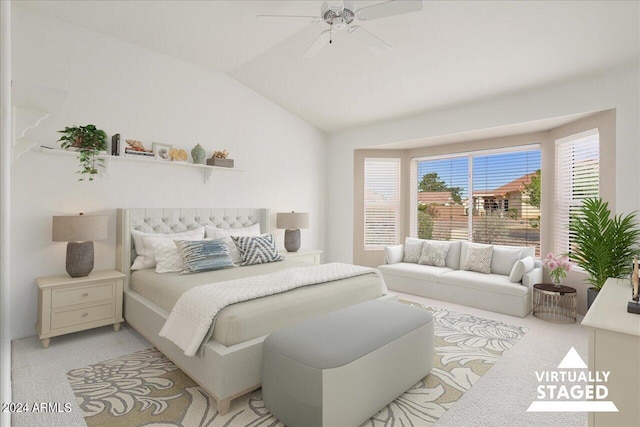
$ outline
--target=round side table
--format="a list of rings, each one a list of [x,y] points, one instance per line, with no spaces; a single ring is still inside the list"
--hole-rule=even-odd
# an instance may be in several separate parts
[[[577,294],[576,289],[568,286],[562,286],[557,287],[553,284],[548,283],[534,284],[533,295],[533,315],[541,319],[557,323],[576,323]]]

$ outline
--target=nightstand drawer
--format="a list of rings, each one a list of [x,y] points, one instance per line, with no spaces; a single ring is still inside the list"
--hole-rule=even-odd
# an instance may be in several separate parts
[[[114,298],[116,283],[115,282],[109,282],[64,289],[57,289],[52,291],[51,307],[56,308],[97,301]]]
[[[51,317],[51,329],[54,330],[101,320],[115,317],[115,302],[113,301],[108,302],[108,303],[70,310],[52,312]]]

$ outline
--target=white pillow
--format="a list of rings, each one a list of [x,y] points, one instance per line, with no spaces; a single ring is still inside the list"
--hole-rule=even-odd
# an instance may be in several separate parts
[[[153,247],[155,254],[156,263],[155,272],[157,273],[180,272],[183,270],[183,258],[179,249],[173,240],[163,240],[154,244]]]
[[[229,253],[234,264],[242,264],[242,257],[236,245],[231,238],[231,236],[248,236],[253,237],[261,235],[260,224],[257,223],[249,227],[233,229],[221,229],[211,226],[205,226],[206,234],[207,238],[216,239],[222,239],[227,246]]]
[[[440,267],[445,267],[445,261],[449,250],[451,245],[447,243],[441,242],[434,242],[426,241],[423,245],[420,257],[418,261],[419,264],[435,266]]]
[[[524,275],[525,274],[530,271],[534,268],[534,259],[530,255],[526,257],[517,261],[514,265],[511,271],[510,276],[510,281],[513,283],[521,282]]]
[[[472,244],[468,244],[464,269],[464,270],[475,271],[480,273],[489,274],[491,273],[491,261],[493,253],[493,246],[477,246]]]
[[[404,254],[403,245],[395,245],[393,246],[387,246],[384,248],[385,260],[385,264],[393,264],[402,262]]]
[[[138,270],[156,267],[155,253],[153,249],[154,244],[164,240],[168,240],[173,241],[174,239],[189,240],[202,240],[204,237],[204,227],[200,227],[185,232],[164,234],[162,233],[146,233],[135,230],[132,230],[132,236],[134,243],[137,256],[130,270]]]
[[[413,241],[406,239],[404,247],[404,257],[403,261],[409,263],[418,263],[422,251],[422,247],[424,242],[423,240]]]
[[[523,257],[522,252],[522,248],[510,248],[494,246],[493,251],[491,265],[491,273],[505,275],[505,276],[510,274],[515,263]]]

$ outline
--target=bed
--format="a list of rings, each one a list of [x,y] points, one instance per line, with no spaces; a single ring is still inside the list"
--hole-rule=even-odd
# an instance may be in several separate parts
[[[262,234],[270,231],[269,211],[264,209],[213,208],[192,209],[135,208],[117,210],[117,269],[125,274],[124,316],[127,323],[147,339],[209,393],[216,401],[218,412],[223,415],[229,411],[232,400],[261,387],[262,344],[266,336],[275,330],[304,319],[371,299],[390,299],[383,281],[377,274],[370,274],[339,280],[316,286],[309,286],[228,306],[218,314],[210,341],[206,342],[201,356],[187,357],[182,350],[170,341],[158,335],[175,303],[185,291],[199,285],[270,273],[279,270],[302,266],[304,262],[292,257],[283,261],[187,275],[175,273],[158,274],[152,269],[130,271],[136,255],[131,235],[132,230],[165,234],[184,231],[207,225],[223,229],[237,229],[259,224]]]

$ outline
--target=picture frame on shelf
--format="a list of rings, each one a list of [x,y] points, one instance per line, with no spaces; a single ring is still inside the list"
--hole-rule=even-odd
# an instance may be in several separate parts
[[[173,147],[172,145],[153,142],[152,146],[152,150],[154,154],[154,158],[157,160],[166,161],[170,161],[172,160],[169,154]]]

